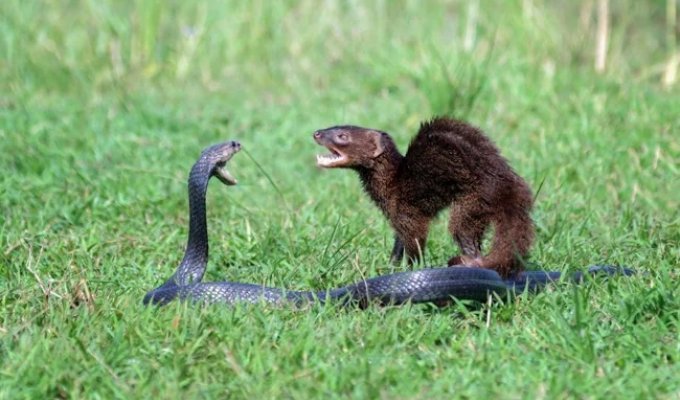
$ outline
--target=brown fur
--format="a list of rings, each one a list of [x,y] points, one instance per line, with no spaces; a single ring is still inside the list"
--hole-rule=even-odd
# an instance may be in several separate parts
[[[533,200],[531,190],[525,181],[515,173],[493,143],[478,129],[464,122],[446,118],[436,118],[422,124],[419,131],[412,141],[405,156],[400,153],[389,135],[376,130],[352,126],[337,126],[315,132],[314,137],[318,143],[327,147],[336,156],[332,158],[319,157],[318,165],[329,168],[351,168],[358,172],[365,190],[389,220],[396,233],[391,259],[401,261],[405,249],[410,263],[419,261],[425,248],[430,222],[443,209],[451,205],[449,229],[462,254],[449,260],[449,265],[464,264],[494,269],[504,276],[521,271],[534,237],[534,227],[530,215]],[[489,253],[484,257],[481,253],[481,243],[485,232],[491,224],[495,227],[495,232]]]

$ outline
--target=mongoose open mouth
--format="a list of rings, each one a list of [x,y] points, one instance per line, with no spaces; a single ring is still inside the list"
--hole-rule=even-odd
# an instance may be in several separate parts
[[[317,164],[318,166],[328,168],[340,166],[344,165],[346,161],[346,156],[332,148],[327,147],[331,154],[325,154],[323,155],[319,154],[316,156]]]

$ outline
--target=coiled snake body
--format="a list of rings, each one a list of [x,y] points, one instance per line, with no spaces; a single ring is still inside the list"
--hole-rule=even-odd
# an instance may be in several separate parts
[[[241,147],[238,142],[231,141],[206,148],[191,169],[188,184],[190,213],[188,242],[182,261],[173,275],[159,287],[147,293],[143,300],[144,304],[164,305],[175,299],[196,301],[208,303],[291,303],[297,305],[314,302],[336,301],[342,304],[353,304],[366,305],[372,302],[397,305],[407,302],[440,302],[455,299],[485,301],[490,294],[505,295],[539,290],[549,283],[561,278],[561,272],[527,271],[508,279],[503,279],[493,270],[461,266],[457,267],[433,268],[389,274],[363,280],[355,284],[326,291],[292,291],[253,284],[233,282],[201,282],[206,268],[208,257],[208,243],[206,213],[206,193],[209,180],[213,175],[226,185],[233,185],[237,183],[224,166]],[[632,274],[632,270],[611,266],[593,266],[585,273],[577,271],[567,278],[580,282],[586,274]]]

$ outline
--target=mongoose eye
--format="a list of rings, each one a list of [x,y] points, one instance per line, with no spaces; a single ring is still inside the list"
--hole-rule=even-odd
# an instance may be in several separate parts
[[[338,133],[336,137],[339,141],[343,142],[347,142],[348,140],[348,135],[345,133]]]

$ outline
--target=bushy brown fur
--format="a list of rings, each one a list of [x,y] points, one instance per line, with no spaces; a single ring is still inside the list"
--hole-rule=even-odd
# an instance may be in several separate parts
[[[478,129],[464,122],[447,118],[436,118],[422,124],[419,131],[412,141],[405,156],[401,155],[390,136],[384,132],[353,126],[338,126],[318,131],[313,135],[318,143],[327,147],[335,156],[319,157],[318,165],[330,168],[351,168],[358,172],[365,190],[386,216],[395,230],[396,237],[391,259],[398,261],[402,259],[404,248],[411,264],[420,260],[424,249],[431,220],[444,208],[451,206],[449,229],[462,254],[449,260],[449,265],[466,264],[494,269],[504,276],[521,271],[534,237],[534,227],[530,215],[532,204],[532,193],[526,182],[514,172],[493,143]],[[489,253],[484,257],[481,253],[481,243],[485,232],[492,224],[495,232]]]

